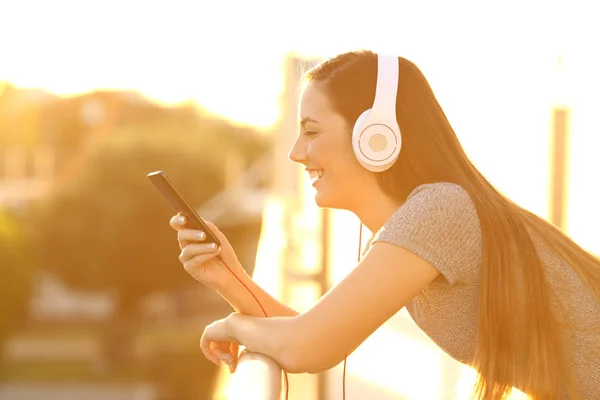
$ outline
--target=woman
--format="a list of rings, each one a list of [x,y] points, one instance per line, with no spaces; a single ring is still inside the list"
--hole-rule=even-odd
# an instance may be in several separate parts
[[[449,355],[479,372],[475,392],[482,399],[499,399],[514,386],[536,399],[600,399],[600,261],[573,242],[558,229],[502,196],[469,161],[424,76],[414,64],[400,57],[395,110],[403,146],[397,161],[384,172],[370,172],[356,159],[350,134],[358,117],[373,104],[377,75],[377,55],[366,50],[341,54],[318,65],[307,73],[300,106],[301,130],[289,155],[292,161],[302,164],[314,179],[317,206],[344,209],[354,213],[375,234],[363,258],[352,272],[302,315],[273,299],[245,275],[225,237],[211,224],[223,243],[222,250],[210,250],[202,241],[203,234],[185,229],[178,215],[171,220],[182,250],[180,259],[187,271],[198,280],[219,291],[237,312],[206,327],[201,344],[206,357],[216,362],[236,360],[238,343],[272,358],[291,373],[323,371],[338,364],[391,316],[405,306],[417,324]],[[245,284],[236,280],[215,257],[217,253]],[[264,313],[244,285],[255,294],[270,318],[261,317]]]

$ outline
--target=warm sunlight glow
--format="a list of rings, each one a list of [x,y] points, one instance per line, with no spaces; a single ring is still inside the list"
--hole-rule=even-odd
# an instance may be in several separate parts
[[[570,158],[568,197],[568,223],[567,227],[569,234],[585,248],[600,256],[599,228],[600,224],[600,214],[597,210],[600,203],[600,191],[597,184],[600,167],[600,159],[597,152],[600,147],[600,127],[597,116],[600,109],[600,99],[597,94],[600,90],[600,77],[597,72],[600,68],[600,60],[588,57],[580,63],[586,73],[582,74],[573,65],[572,78],[572,85],[576,88],[573,95],[572,104]]]
[[[546,58],[560,45],[579,44],[577,50],[586,48],[585,40],[595,36],[585,29],[597,29],[587,25],[593,13],[588,13],[576,2],[567,10],[549,4],[545,6],[519,4],[519,13],[515,16],[511,7],[485,8],[465,1],[435,4],[436,12],[432,14],[429,2],[397,3],[374,0],[366,8],[361,5],[343,3],[345,19],[336,18],[342,3],[307,0],[290,7],[264,0],[235,3],[236,13],[230,13],[230,4],[219,2],[156,2],[151,4],[134,1],[125,3],[115,0],[82,3],[74,0],[60,0],[48,3],[35,3],[35,13],[31,13],[31,1],[11,2],[4,6],[0,37],[12,39],[2,41],[2,61],[0,65],[0,80],[7,80],[19,86],[44,88],[62,94],[76,93],[96,88],[135,89],[150,97],[166,103],[193,101],[217,113],[239,121],[264,126],[271,126],[278,118],[279,85],[282,77],[282,56],[290,51],[305,56],[323,56],[350,48],[363,47],[396,52],[417,61],[431,76],[432,81],[446,82],[448,96],[463,92],[466,99],[475,94],[474,87],[456,91],[473,74],[478,74],[487,84],[478,86],[480,90],[489,90],[495,82],[489,68],[513,67],[537,69],[536,65],[513,62],[518,56]],[[335,39],[324,39],[321,29],[305,29],[299,24],[310,19],[314,26],[329,26],[336,31]],[[487,43],[476,44],[475,26],[460,21],[469,21],[487,35]],[[419,16],[426,16],[433,29],[424,27]],[[362,29],[355,29],[352,19],[360,19]],[[511,29],[506,30],[505,21],[512,18]],[[471,16],[473,12],[481,13],[477,22]],[[473,115],[475,124],[485,116]],[[531,28],[531,20],[536,20],[534,33]],[[536,17],[542,10],[546,18]],[[221,25],[225,15],[228,26]]]
[[[598,188],[600,133],[598,114],[600,107],[600,58],[596,57],[600,30],[593,2],[580,1],[551,3],[510,0],[497,5],[459,0],[448,2],[392,2],[381,0],[354,2],[311,0],[284,2],[262,0],[230,2],[173,0],[152,2],[108,0],[98,1],[57,0],[50,2],[23,0],[6,2],[1,8],[0,89],[4,81],[23,88],[40,88],[65,96],[97,89],[134,90],[162,104],[189,102],[232,121],[255,126],[273,135],[279,155],[272,168],[277,179],[264,210],[263,225],[253,278],[270,294],[303,312],[318,300],[318,285],[291,279],[287,271],[314,272],[321,266],[321,213],[314,203],[314,189],[299,165],[292,169],[286,156],[297,130],[289,124],[294,107],[284,103],[285,58],[292,55],[305,60],[323,59],[335,53],[359,47],[394,53],[414,61],[427,77],[462,145],[477,168],[503,193],[522,206],[548,219],[551,153],[551,111],[559,104],[571,110],[567,214],[567,232],[584,247],[600,255],[600,192]],[[349,359],[346,381],[349,398],[405,399],[409,400],[468,399],[475,372],[447,356],[417,327],[404,308],[376,331]],[[356,265],[360,221],[347,211],[332,211],[329,235],[329,284],[338,284]],[[229,372],[221,368],[217,398],[240,398],[261,388],[260,371],[248,373],[236,386],[230,385]],[[291,376],[291,389],[300,399],[313,400],[318,376]],[[341,364],[326,373],[328,399],[341,399]],[[371,234],[364,228],[363,246]]]
[[[284,209],[282,201],[274,197],[266,203],[263,213],[263,223],[260,237],[258,247],[253,278],[263,289],[273,296],[279,298],[281,295],[281,277],[282,269],[280,263],[282,249],[285,245],[286,241],[286,236],[282,225]]]
[[[281,253],[285,245],[286,237],[282,226],[284,206],[281,200],[273,196],[266,204],[263,213],[263,224],[258,246],[254,272],[252,277],[265,291],[277,298],[281,298],[282,289],[281,284],[282,280],[281,275],[283,271],[281,264]],[[250,369],[237,373],[235,382],[226,367],[220,368],[218,383],[214,399],[231,398],[239,399],[244,398],[244,394],[249,392],[256,393],[259,399],[260,391],[264,389],[260,378],[266,376],[264,370],[255,366],[259,370]]]
[[[394,317],[395,321],[390,321],[385,328],[381,328],[365,341],[359,350],[349,358],[347,373],[359,381],[365,381],[375,386],[380,390],[400,394],[403,398],[420,399],[438,399],[443,397],[441,389],[444,371],[441,354],[432,345],[418,336],[409,335],[411,322],[404,316],[399,315]],[[331,382],[334,387],[339,386],[339,382]],[[379,394],[376,398],[383,398]],[[393,327],[394,323],[399,327]]]

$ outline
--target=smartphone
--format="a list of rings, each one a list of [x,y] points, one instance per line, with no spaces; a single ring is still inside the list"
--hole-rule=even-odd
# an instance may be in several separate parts
[[[163,171],[159,170],[146,175],[170,205],[174,212],[182,215],[186,217],[186,228],[201,230],[206,233],[206,243],[215,243],[219,248],[221,245],[219,239],[215,236],[207,225],[191,206],[186,202],[181,194]]]

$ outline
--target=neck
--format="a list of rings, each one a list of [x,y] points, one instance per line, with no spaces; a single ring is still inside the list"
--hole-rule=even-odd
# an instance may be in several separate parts
[[[351,210],[369,230],[371,233],[375,234],[401,205],[401,204],[385,195],[382,195],[362,202]]]

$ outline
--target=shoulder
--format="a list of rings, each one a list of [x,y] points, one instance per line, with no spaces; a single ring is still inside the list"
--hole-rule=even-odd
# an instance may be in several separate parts
[[[407,199],[406,204],[411,204],[415,203],[420,206],[429,207],[444,208],[444,209],[465,207],[474,208],[469,194],[462,186],[454,183],[444,182],[428,184],[420,185],[411,192]]]
[[[433,226],[425,226],[431,228],[443,226],[443,227],[460,226],[466,227],[469,221],[478,223],[477,211],[467,191],[461,186],[457,184],[445,182],[420,185],[411,192],[406,201],[390,218],[379,233],[383,231],[389,230],[414,220],[424,223],[433,224]]]
[[[481,232],[476,208],[468,192],[461,185],[445,182],[425,184],[415,188],[408,197],[405,203],[393,214],[375,236],[373,242],[388,242],[405,248],[423,258],[436,267],[451,283],[459,279],[462,273],[468,270],[472,270],[479,260],[481,244]]]

